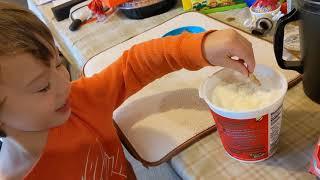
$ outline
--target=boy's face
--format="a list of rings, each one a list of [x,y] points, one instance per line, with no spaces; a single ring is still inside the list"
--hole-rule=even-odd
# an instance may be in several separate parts
[[[61,63],[60,58],[57,56],[53,58],[46,64],[42,61],[37,59],[28,53],[25,53],[14,56],[0,56],[0,100],[6,99],[0,107],[0,121],[5,132],[10,129],[13,129],[23,131],[42,131],[62,124],[67,120],[71,112],[69,104],[67,101],[70,89],[69,74],[65,67]]]

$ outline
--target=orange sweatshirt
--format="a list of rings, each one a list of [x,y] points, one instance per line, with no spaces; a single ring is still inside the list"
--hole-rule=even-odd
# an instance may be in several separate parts
[[[101,72],[89,78],[82,78],[72,83],[70,98],[72,112],[70,117],[66,123],[50,130],[47,144],[43,153],[39,161],[24,179],[31,180],[93,180],[91,179],[106,180],[130,179],[135,176],[131,167],[125,158],[121,144],[114,127],[112,117],[113,111],[129,97],[154,80],[168,73],[184,68],[191,70],[198,70],[205,66],[209,65],[203,56],[202,51],[202,42],[206,33],[194,35],[194,34],[185,33],[179,36],[162,38],[153,40],[134,46],[123,54],[118,60]]]

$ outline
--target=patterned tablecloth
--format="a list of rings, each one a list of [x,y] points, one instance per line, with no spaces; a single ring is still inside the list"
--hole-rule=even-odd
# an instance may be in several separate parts
[[[171,160],[171,165],[182,178],[187,180],[194,179],[245,179],[277,179],[281,180],[294,179],[314,179],[316,178],[308,173],[309,164],[314,146],[318,139],[320,132],[320,106],[307,98],[303,91],[302,82],[288,91],[285,100],[280,139],[280,143],[277,151],[274,156],[267,160],[262,162],[249,164],[239,162],[229,157],[226,153],[221,143],[218,133],[216,132],[210,135],[187,149]]]

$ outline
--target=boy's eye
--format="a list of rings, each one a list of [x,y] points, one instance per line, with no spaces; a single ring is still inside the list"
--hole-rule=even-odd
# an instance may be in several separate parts
[[[63,65],[62,61],[60,62],[59,63],[56,67],[57,68],[61,67]]]
[[[40,93],[44,93],[48,92],[50,88],[50,84],[49,83],[46,87],[38,91]]]

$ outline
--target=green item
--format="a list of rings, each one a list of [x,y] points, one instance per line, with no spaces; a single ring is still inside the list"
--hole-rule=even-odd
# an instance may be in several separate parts
[[[184,10],[189,11],[196,11],[200,12],[204,14],[227,11],[229,10],[242,8],[247,7],[247,4],[242,0],[182,0],[183,2],[183,4]]]
[[[237,3],[233,5],[219,7],[204,9],[200,10],[200,12],[204,14],[208,14],[213,13],[226,11],[236,9],[240,9],[248,6],[247,5],[245,2],[241,2],[243,3],[238,3],[237,5]]]

